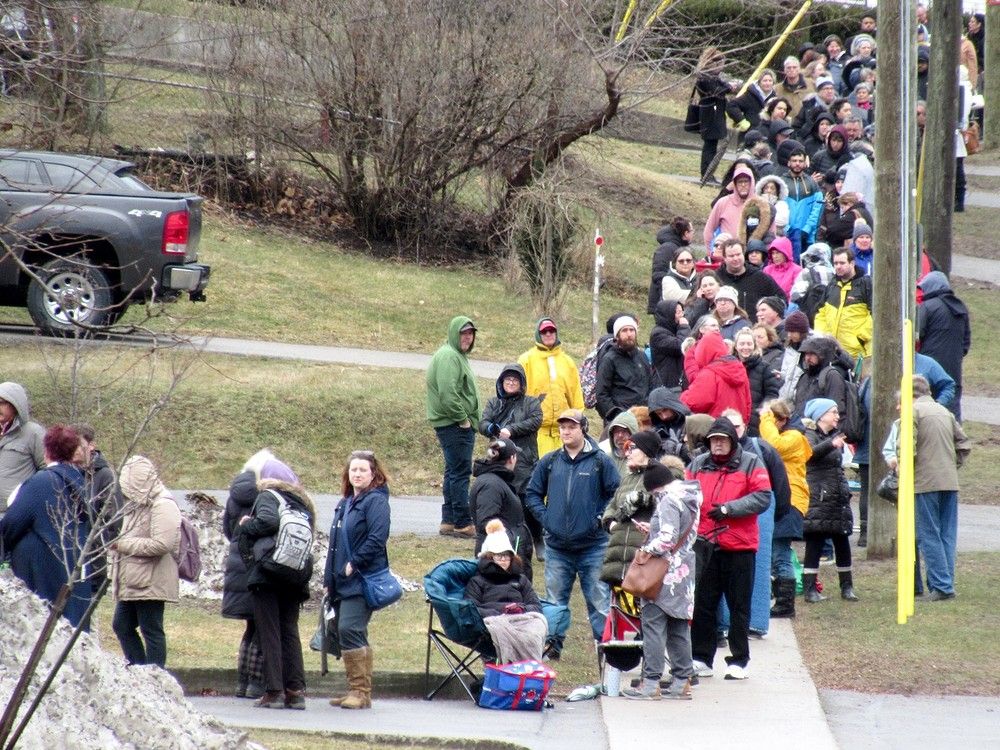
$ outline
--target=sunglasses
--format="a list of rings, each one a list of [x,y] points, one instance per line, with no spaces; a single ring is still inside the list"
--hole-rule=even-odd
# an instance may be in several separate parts
[[[677,259],[675,262],[678,264],[689,264],[694,263],[694,259]]]

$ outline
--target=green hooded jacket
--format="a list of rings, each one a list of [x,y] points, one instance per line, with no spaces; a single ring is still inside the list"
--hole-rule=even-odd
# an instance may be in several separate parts
[[[472,430],[479,421],[481,410],[477,385],[467,355],[460,350],[460,331],[466,324],[474,322],[467,316],[455,316],[449,324],[447,342],[439,348],[433,356],[427,372],[427,418],[433,427],[443,427],[469,420]]]

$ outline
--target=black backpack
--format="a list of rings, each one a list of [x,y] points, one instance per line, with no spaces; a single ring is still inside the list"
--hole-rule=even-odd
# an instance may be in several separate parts
[[[827,368],[827,372],[821,385],[823,392],[829,392],[827,388],[828,378],[835,375],[842,378],[845,384],[845,412],[841,417],[838,428],[844,435],[847,441],[852,444],[858,444],[865,440],[868,429],[868,415],[861,399],[857,383],[852,377],[844,377],[837,368],[832,366]]]

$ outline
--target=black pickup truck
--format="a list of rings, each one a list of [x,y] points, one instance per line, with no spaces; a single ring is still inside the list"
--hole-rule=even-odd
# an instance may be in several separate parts
[[[186,292],[192,301],[204,300],[204,290],[209,280],[210,267],[196,262],[201,226],[201,196],[155,191],[133,174],[134,164],[120,160],[45,152],[0,150],[0,305],[27,306],[34,324],[46,333],[60,335],[107,326],[117,321],[129,305],[153,300],[174,301]]]

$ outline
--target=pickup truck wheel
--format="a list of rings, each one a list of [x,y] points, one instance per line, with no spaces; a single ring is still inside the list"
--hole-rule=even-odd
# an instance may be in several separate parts
[[[86,332],[75,324],[96,327],[101,327],[109,324],[113,315],[111,285],[103,271],[87,263],[58,259],[45,264],[37,272],[44,284],[33,278],[29,285],[27,299],[27,306],[33,322],[44,332],[53,335],[69,335],[76,331]]]

